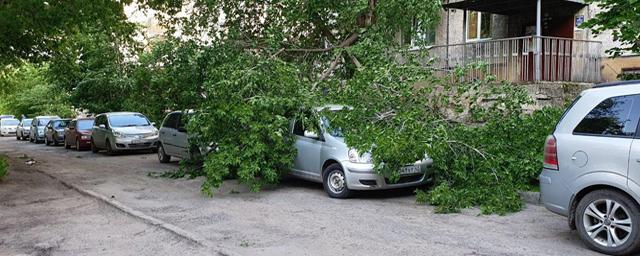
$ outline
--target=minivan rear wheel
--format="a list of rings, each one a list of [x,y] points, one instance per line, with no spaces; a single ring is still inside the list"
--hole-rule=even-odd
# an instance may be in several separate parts
[[[640,210],[637,204],[625,195],[613,190],[596,190],[583,197],[578,204],[575,217],[576,221],[576,226],[580,237],[587,246],[594,250],[611,255],[628,255],[633,254],[640,249]]]
[[[330,197],[335,198],[348,198],[352,191],[348,188],[345,174],[340,164],[335,163],[328,166],[323,172],[323,186],[325,191]]]

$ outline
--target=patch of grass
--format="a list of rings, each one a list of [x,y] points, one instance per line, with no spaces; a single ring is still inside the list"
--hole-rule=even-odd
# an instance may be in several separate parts
[[[185,177],[186,174],[182,168],[179,168],[181,169],[168,171],[162,172],[150,172],[147,174],[149,177],[158,178],[166,178],[177,179]]]
[[[2,180],[8,173],[8,164],[5,156],[0,156],[0,180]]]

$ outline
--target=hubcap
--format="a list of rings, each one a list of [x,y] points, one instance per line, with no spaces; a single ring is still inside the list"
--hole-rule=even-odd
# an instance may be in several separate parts
[[[602,199],[593,202],[588,206],[583,215],[583,224],[586,231],[590,238],[598,244],[607,247],[617,247],[623,245],[630,237],[632,230],[632,221],[629,212],[624,206],[617,202],[609,199]]]
[[[338,194],[342,192],[344,190],[345,186],[345,179],[343,174],[339,171],[334,171],[329,175],[328,180],[328,186],[331,191],[332,192]]]

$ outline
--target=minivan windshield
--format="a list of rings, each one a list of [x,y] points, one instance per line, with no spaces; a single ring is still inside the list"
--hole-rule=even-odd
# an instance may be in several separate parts
[[[148,119],[144,116],[140,114],[133,114],[129,115],[115,115],[109,116],[109,123],[111,127],[125,127],[142,126],[146,126],[150,125]]]
[[[323,116],[322,118],[321,116],[322,123],[325,129],[331,136],[336,137],[344,137],[344,135],[341,128],[339,127],[331,127],[329,120],[329,119]]]
[[[91,130],[93,126],[94,122],[94,120],[93,120],[87,119],[89,120],[78,120],[77,125],[76,124],[77,128],[75,129],[80,130]]]
[[[12,126],[20,124],[18,123],[20,122],[16,119],[2,119],[1,121],[2,125],[7,125]]]

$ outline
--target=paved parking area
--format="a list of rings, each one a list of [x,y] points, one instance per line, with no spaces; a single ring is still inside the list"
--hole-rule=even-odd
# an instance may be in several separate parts
[[[133,209],[181,228],[207,240],[209,244],[226,248],[240,255],[598,255],[584,248],[574,232],[568,229],[565,218],[553,214],[539,206],[529,205],[521,212],[504,216],[481,216],[477,210],[469,209],[460,214],[435,214],[432,207],[416,204],[411,190],[359,193],[354,199],[342,200],[327,198],[320,185],[291,179],[285,180],[282,185],[256,193],[248,192],[246,188],[229,180],[212,199],[200,193],[201,179],[170,179],[149,177],[148,172],[160,172],[178,169],[178,163],[160,164],[154,154],[135,154],[112,156],[67,150],[61,147],[49,147],[17,141],[13,138],[0,138],[0,154],[8,155],[21,165],[23,155],[37,160],[38,164],[24,168],[41,171],[116,200]],[[44,210],[53,207],[65,207],[73,197],[90,202],[108,216],[124,215],[120,220],[130,224],[117,225],[123,230],[111,246],[86,243],[86,248],[111,248],[118,245],[115,241],[132,245],[123,249],[132,255],[174,255],[173,249],[182,248],[195,254],[207,251],[177,237],[160,231],[124,214],[88,197],[69,192],[57,195],[60,199],[34,204]],[[5,245],[18,251],[27,243],[33,241],[36,227],[15,228],[12,217],[20,214],[20,207],[2,204],[0,210],[0,231],[8,229],[24,235],[9,235],[4,231],[0,232],[0,249]],[[90,221],[69,222],[68,237],[82,237],[86,235],[83,228],[93,225]],[[6,193],[17,193],[21,190],[31,190],[35,186],[25,185],[20,189],[5,189],[6,183],[0,183],[1,201],[6,201]],[[134,240],[137,228],[152,234],[144,239]],[[58,243],[62,255],[76,253],[66,253],[68,239]],[[172,246],[167,247],[160,246],[168,241]],[[47,222],[47,216],[36,217]],[[80,218],[89,213],[78,212]],[[158,249],[149,252],[149,247]],[[48,190],[45,186],[37,190]]]

